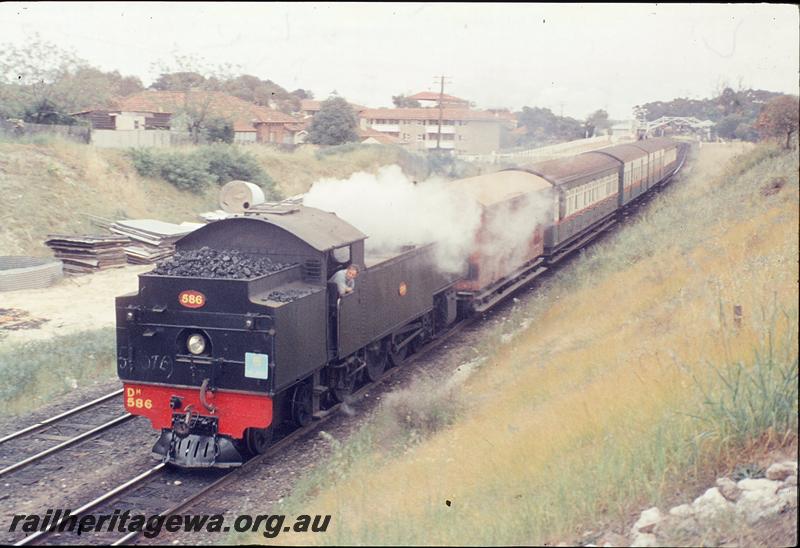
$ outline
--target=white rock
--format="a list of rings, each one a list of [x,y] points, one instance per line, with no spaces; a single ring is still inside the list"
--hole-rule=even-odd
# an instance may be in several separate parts
[[[798,492],[796,486],[789,486],[778,491],[777,495],[780,499],[786,503],[787,507],[792,508],[797,508],[798,496]]]
[[[780,513],[787,506],[788,501],[784,500],[775,493],[765,489],[758,490],[748,490],[743,493],[736,505],[736,511],[738,515],[751,525],[762,519],[771,517]]]
[[[631,544],[631,547],[655,547],[657,544],[655,535],[651,533],[639,533],[635,535]]]
[[[694,512],[693,508],[688,504],[681,504],[670,509],[669,514],[676,517],[683,518],[689,517],[693,516]]]
[[[784,482],[785,485],[790,485],[797,486],[797,475],[792,475],[788,477],[787,477]]]
[[[737,501],[742,491],[733,480],[724,477],[716,479],[716,485],[722,495],[728,500],[733,502]]]
[[[737,486],[744,491],[755,491],[764,490],[772,493],[776,493],[781,484],[778,482],[763,478],[757,479],[748,478],[741,480],[737,483]]]
[[[692,507],[698,520],[710,520],[715,519],[733,509],[734,505],[723,496],[716,487],[709,489],[702,495],[693,502]]]
[[[766,477],[771,480],[783,481],[789,476],[797,474],[797,462],[789,461],[773,464],[766,470]]]
[[[658,507],[652,507],[642,512],[640,517],[631,529],[631,535],[634,536],[638,533],[652,533],[654,526],[664,518]]]

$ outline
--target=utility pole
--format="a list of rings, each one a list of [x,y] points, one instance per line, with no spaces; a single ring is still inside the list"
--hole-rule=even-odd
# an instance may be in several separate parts
[[[443,114],[443,100],[445,80],[449,78],[449,77],[443,75],[434,78],[438,78],[440,84],[439,105],[438,103],[439,111],[438,127],[437,144],[437,150],[441,149],[441,137]]]

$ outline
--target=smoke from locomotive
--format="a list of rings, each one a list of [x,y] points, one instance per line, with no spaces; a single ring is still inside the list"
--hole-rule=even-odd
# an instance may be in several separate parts
[[[465,196],[454,193],[444,187],[442,179],[432,178],[417,184],[404,174],[398,165],[383,166],[376,175],[358,171],[347,179],[326,178],[316,181],[304,198],[304,205],[333,212],[369,236],[365,246],[374,253],[392,252],[408,245],[421,245],[437,241],[437,267],[446,272],[457,272],[463,269],[465,259],[470,253],[481,218],[481,211],[476,203]]]

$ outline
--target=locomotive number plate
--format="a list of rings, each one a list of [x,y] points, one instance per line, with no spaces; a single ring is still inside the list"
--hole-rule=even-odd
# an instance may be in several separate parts
[[[206,298],[204,294],[194,290],[187,290],[180,293],[178,297],[178,300],[181,305],[185,307],[194,309],[203,307],[206,303]]]

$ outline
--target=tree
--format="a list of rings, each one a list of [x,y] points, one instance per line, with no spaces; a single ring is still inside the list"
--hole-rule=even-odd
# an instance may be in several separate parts
[[[314,144],[335,145],[358,140],[358,121],[354,111],[344,98],[332,96],[321,103],[319,112],[315,114],[309,128],[309,141]]]
[[[158,77],[151,85],[151,89],[162,91],[184,91],[187,89],[201,89],[206,83],[206,78],[202,74],[191,71],[180,71],[176,72],[161,73]]]
[[[515,115],[520,124],[526,127],[527,131],[520,144],[529,145],[537,145],[579,139],[585,136],[584,124],[577,120],[569,117],[561,117],[554,114],[550,109],[538,107],[525,107]]]
[[[734,114],[725,117],[718,121],[715,127],[715,131],[718,136],[724,139],[731,139],[736,138],[736,131],[738,127],[744,123],[743,117]]]
[[[204,129],[206,140],[211,143],[233,143],[235,135],[233,123],[227,119],[221,118],[209,118],[204,125]]]
[[[300,97],[288,91],[281,86],[269,80],[264,80],[252,75],[241,75],[223,82],[222,87],[223,91],[249,102],[265,107],[274,108],[286,113],[297,112],[300,108]]]
[[[606,129],[610,126],[608,113],[604,109],[599,109],[587,117],[585,124],[586,134],[587,137],[595,136],[596,133]]]
[[[163,63],[155,67],[161,74],[152,86],[168,87],[172,91],[181,91],[181,98],[174,107],[173,122],[182,123],[191,134],[192,140],[195,144],[199,143],[202,136],[206,135],[206,123],[211,117],[214,102],[217,97],[216,93],[222,90],[225,82],[232,79],[230,75],[233,69],[231,65],[212,66],[201,58],[192,56],[175,53],[168,64]]]
[[[757,120],[755,127],[759,134],[764,138],[785,138],[784,148],[789,149],[791,145],[791,137],[798,132],[798,97],[794,96],[784,95],[770,100],[762,109]]]
[[[0,45],[0,116],[25,118],[29,122],[46,123],[75,123],[68,114],[91,108],[106,105],[113,96],[123,95],[143,89],[138,78],[130,76],[122,77],[118,71],[106,72],[91,66],[73,53],[41,39],[36,35],[23,46],[8,44]]]
[[[313,100],[314,96],[313,92],[311,90],[307,90],[299,88],[289,93],[301,100]]]
[[[392,96],[392,101],[396,108],[420,108],[421,104],[416,100],[410,99],[403,94],[401,94],[396,96]]]

